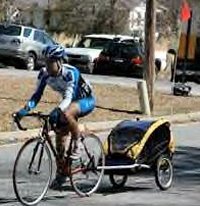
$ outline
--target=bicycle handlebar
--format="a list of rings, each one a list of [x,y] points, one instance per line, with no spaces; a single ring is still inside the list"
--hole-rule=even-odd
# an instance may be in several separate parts
[[[41,113],[42,112],[33,112],[35,113],[30,113],[24,116],[25,117],[29,117],[27,116],[31,117],[35,117],[41,119],[45,121],[47,121],[49,117],[49,115]],[[19,129],[25,131],[28,129],[24,127],[23,127],[20,122],[21,118],[18,117],[17,113],[13,113],[15,114],[12,114],[13,119]]]

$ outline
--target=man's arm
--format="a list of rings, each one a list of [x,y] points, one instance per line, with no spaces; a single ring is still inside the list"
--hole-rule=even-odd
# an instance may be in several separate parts
[[[46,74],[45,75],[43,70],[41,70],[38,76],[38,80],[36,89],[34,93],[30,99],[27,103],[25,107],[28,111],[29,111],[34,108],[36,107],[42,96],[46,85],[46,80],[48,77]]]
[[[60,111],[65,111],[69,106],[72,101],[73,98],[75,94],[75,80],[76,82],[74,74],[71,72],[67,74],[66,80],[68,83],[67,82],[67,87],[65,93],[63,97],[63,99],[59,105],[58,107],[62,110]]]

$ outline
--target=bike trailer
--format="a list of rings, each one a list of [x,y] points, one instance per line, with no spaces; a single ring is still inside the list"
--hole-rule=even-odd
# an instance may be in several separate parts
[[[158,120],[126,120],[121,122],[114,128],[112,130],[104,143],[105,162],[104,173],[108,175],[111,183],[115,188],[119,188],[125,185],[128,175],[135,175],[138,173],[152,174],[153,171],[155,177],[155,181],[158,187],[162,190],[166,190],[171,187],[173,179],[173,167],[172,160],[173,154],[175,150],[175,145],[173,137],[170,130],[170,122],[164,119],[160,119]]]
[[[104,143],[104,151],[106,156],[120,156],[127,157],[127,159],[134,161],[141,161],[146,164],[158,158],[162,154],[166,153],[171,157],[175,150],[175,145],[173,137],[171,133],[169,120],[162,119],[157,120],[126,120],[121,122],[114,128],[113,128],[108,137]]]

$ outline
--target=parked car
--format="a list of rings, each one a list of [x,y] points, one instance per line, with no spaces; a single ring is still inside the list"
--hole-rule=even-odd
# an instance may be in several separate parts
[[[28,70],[33,70],[38,66],[44,64],[43,60],[42,51],[45,46],[48,45],[56,44],[56,43],[45,31],[31,27],[21,25],[13,24],[0,24],[0,62],[15,66],[17,68],[24,68]]]
[[[142,78],[144,73],[144,50],[140,43],[138,42],[131,43],[121,42],[113,42],[103,49],[98,58],[95,59],[94,73],[99,74],[115,74],[119,75],[132,76]],[[157,74],[160,69],[160,67],[161,63],[159,59],[156,59],[156,72]]]
[[[103,49],[105,47],[110,43],[114,41],[121,42],[134,42],[134,38],[131,36],[119,35],[99,34],[90,34],[92,35],[87,35],[82,38],[75,47],[71,48],[66,48],[66,52],[68,57],[68,63],[77,67],[83,72],[89,73],[93,73],[94,67],[94,60],[98,57],[100,53]]]

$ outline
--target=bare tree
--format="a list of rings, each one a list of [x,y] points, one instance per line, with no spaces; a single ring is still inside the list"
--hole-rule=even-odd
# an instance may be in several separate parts
[[[7,0],[0,0],[0,21],[4,21],[6,18],[6,6]]]
[[[18,18],[19,20],[20,13],[19,9],[16,6],[11,0],[0,0],[0,21],[13,22],[17,22]]]
[[[54,6],[54,11],[57,10],[60,14],[62,16],[62,20],[59,25],[60,29],[62,29],[70,33],[82,33],[82,34],[95,32],[114,33],[123,33],[124,30],[127,24],[127,21],[129,16],[129,12],[127,8],[123,4],[119,5],[122,0],[110,0],[106,1],[98,0],[83,0],[85,1],[79,0],[57,0]],[[59,29],[58,27],[55,29]]]

